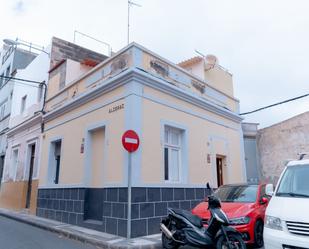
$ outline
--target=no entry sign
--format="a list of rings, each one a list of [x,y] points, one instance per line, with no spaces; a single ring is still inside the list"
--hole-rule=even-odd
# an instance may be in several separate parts
[[[132,157],[131,159],[132,154],[131,153],[137,150],[139,146],[139,138],[136,132],[132,130],[128,130],[123,134],[122,138],[122,142],[124,149],[128,151],[128,200],[127,219],[128,219],[127,226],[127,239],[131,238],[131,191],[132,165]]]
[[[122,143],[124,148],[130,153],[131,153],[137,150],[139,146],[139,138],[136,132],[132,130],[128,130],[123,134],[122,139]]]

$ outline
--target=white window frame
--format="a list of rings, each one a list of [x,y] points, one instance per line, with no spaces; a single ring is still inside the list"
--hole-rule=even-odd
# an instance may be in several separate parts
[[[188,128],[182,124],[180,124],[173,122],[162,120],[161,121],[161,135],[162,157],[162,181],[166,184],[172,185],[187,184],[188,180]],[[173,149],[179,149],[179,177],[178,181],[170,180],[172,179],[165,180],[165,149],[167,146],[170,150]],[[174,130],[178,132],[179,132],[179,141],[178,146],[170,143],[171,142],[165,143],[165,133],[166,129]]]
[[[37,147],[38,143],[37,140],[33,140],[35,141],[28,142],[26,145],[26,159],[24,165],[24,179],[26,182],[29,178],[30,168],[31,150],[31,146],[34,145],[35,145],[34,163],[33,168],[34,169],[37,165],[37,153],[38,149]],[[33,174],[32,176],[32,180],[38,179],[39,172],[37,168],[37,170],[36,175]],[[27,169],[29,168],[28,175],[27,173]]]
[[[61,169],[61,162],[63,159],[63,137],[55,137],[49,141],[48,161],[48,166],[47,179],[47,183],[50,185],[56,186],[60,185],[60,181],[56,184],[54,181],[56,174],[56,167],[54,157],[55,149],[55,145],[57,142],[61,142],[60,157],[60,167],[59,172]],[[60,180],[60,174],[59,176],[59,180]]]
[[[100,122],[94,123],[86,127],[85,131],[84,150],[84,173],[83,184],[86,186],[91,186],[92,176],[93,172],[92,171],[91,156],[92,132],[98,129],[104,129],[104,135],[103,148],[104,152],[102,165],[103,169],[101,178],[103,183],[107,181],[105,174],[105,167],[107,163],[108,158],[108,143],[109,139],[108,134],[108,123],[105,121]]]
[[[19,147],[13,147],[12,150],[11,159],[11,163],[12,167],[9,167],[9,179],[11,175],[11,169],[13,172],[12,171],[13,181],[16,181],[17,170],[19,162]],[[16,163],[15,165],[14,156],[14,152],[17,151]]]
[[[182,131],[176,128],[168,126],[165,126],[164,131],[164,180],[168,182],[180,182],[182,173],[181,167],[182,163],[181,157],[182,151],[182,146],[181,148],[182,143],[181,139],[182,135]],[[178,172],[176,172],[177,176],[178,174],[178,179],[172,179],[172,176],[176,175],[175,174],[175,171],[173,174],[172,172],[176,170],[173,168],[172,157],[172,151],[177,151],[178,161],[178,166],[177,164]],[[168,151],[168,179],[165,178],[165,154],[166,148]],[[177,136],[178,143],[177,144],[173,144],[171,140],[172,140],[172,136],[173,134]],[[167,136],[166,138],[166,134],[167,132]]]

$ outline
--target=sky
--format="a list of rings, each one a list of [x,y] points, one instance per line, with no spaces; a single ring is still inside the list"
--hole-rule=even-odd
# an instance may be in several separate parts
[[[130,41],[134,41],[176,63],[197,55],[194,51],[196,49],[204,54],[213,54],[217,56],[221,65],[229,70],[233,75],[235,97],[240,100],[240,106],[241,112],[247,112],[263,106],[308,93],[309,89],[309,20],[308,10],[309,6],[309,1],[305,0],[215,0],[134,0],[143,7],[132,7],[130,21]],[[74,30],[84,33],[111,45],[114,52],[127,45],[127,0],[0,0],[1,11],[0,20],[0,40],[7,38],[13,39],[17,38],[45,46],[49,44],[52,35],[69,41],[74,40]],[[263,128],[282,121],[309,110],[309,97],[303,99],[245,116],[244,122],[260,123],[259,128]],[[105,45],[90,40],[76,33],[75,42],[106,53],[107,49]]]

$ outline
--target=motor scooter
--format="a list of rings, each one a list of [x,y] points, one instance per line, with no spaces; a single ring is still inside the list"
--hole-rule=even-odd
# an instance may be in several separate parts
[[[160,227],[162,234],[162,246],[166,249],[176,249],[180,246],[188,245],[196,247],[224,249],[245,249],[246,246],[239,232],[229,225],[229,220],[225,213],[222,210],[220,200],[214,194],[213,190],[207,182],[207,189],[209,189],[211,193],[208,197],[208,208],[211,214],[208,224],[204,225],[201,218],[192,214],[191,212],[184,210],[168,208],[168,216],[162,220]]]

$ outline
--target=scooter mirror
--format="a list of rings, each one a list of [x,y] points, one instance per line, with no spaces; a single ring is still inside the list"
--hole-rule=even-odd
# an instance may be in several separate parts
[[[206,187],[207,189],[211,189],[209,182],[207,182]]]

